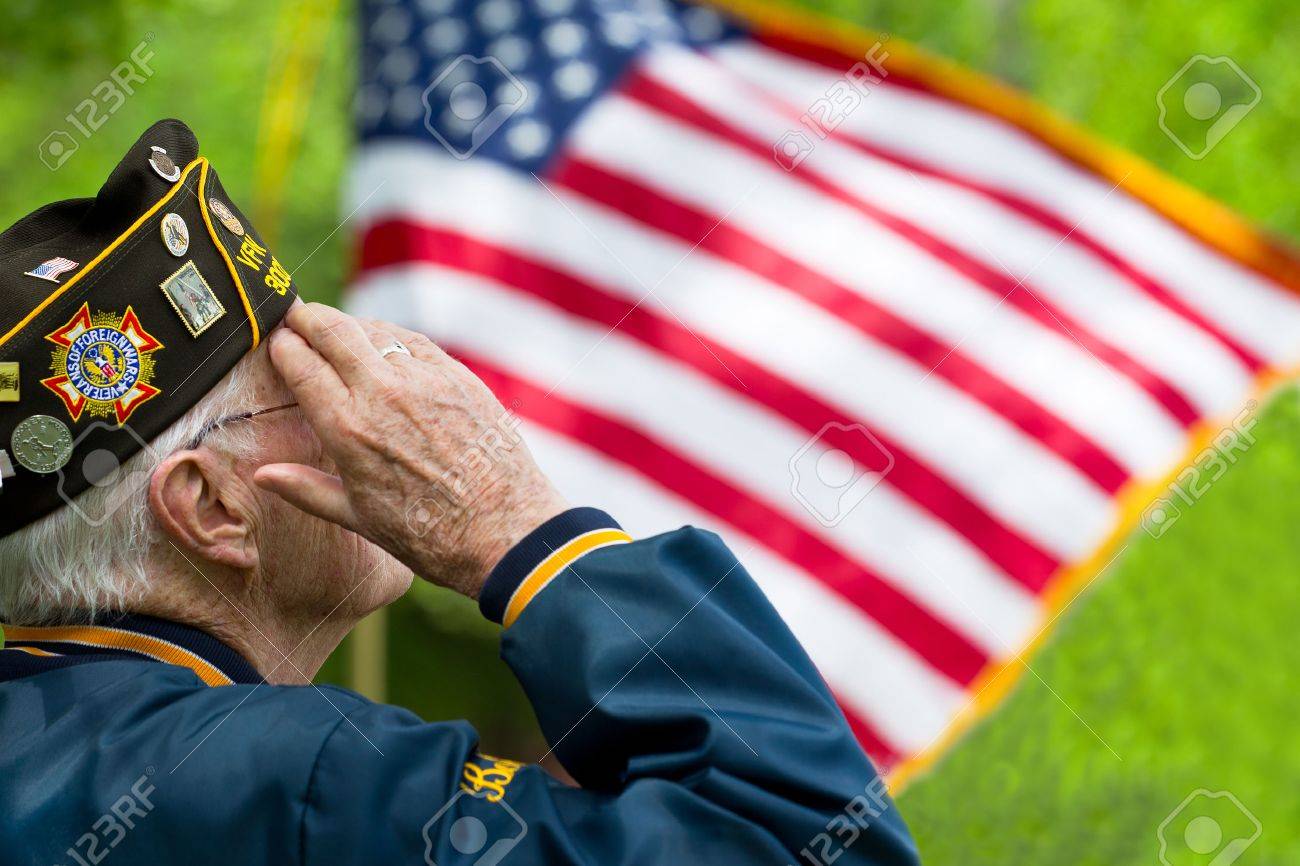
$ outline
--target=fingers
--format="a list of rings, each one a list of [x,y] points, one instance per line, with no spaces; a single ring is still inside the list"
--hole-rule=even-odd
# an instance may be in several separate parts
[[[307,513],[355,531],[357,526],[356,517],[350,505],[341,480],[337,477],[305,465],[291,463],[266,464],[254,472],[254,481],[262,488],[279,496],[292,505]]]
[[[387,371],[377,350],[358,321],[354,318],[332,307],[315,302],[291,308],[285,317],[286,324],[301,337],[334,368],[341,380],[350,387],[364,384],[367,379],[376,378],[383,380]]]
[[[464,395],[467,388],[487,388],[472,371],[426,336],[389,322],[372,319],[360,319],[361,324],[375,345],[381,349],[392,344],[394,339],[399,339],[407,346],[415,360],[426,362],[436,367],[443,378],[449,385],[456,388]],[[399,366],[411,360],[395,355],[388,355],[386,360]]]
[[[269,340],[269,350],[272,363],[309,419],[317,426],[330,410],[344,403],[348,395],[348,389],[332,366],[297,333],[285,327],[273,331]]]
[[[382,322],[360,319],[358,321],[372,344],[380,354],[383,359],[389,362],[394,360],[394,353],[384,354],[384,350],[392,346],[399,341],[405,345],[405,341],[403,340]]]
[[[383,342],[376,344],[382,347],[390,344],[395,339],[399,340],[408,347],[414,357],[429,362],[440,363],[449,356],[425,335],[405,328],[393,323],[374,319],[361,319],[360,322],[373,339],[382,339]]]

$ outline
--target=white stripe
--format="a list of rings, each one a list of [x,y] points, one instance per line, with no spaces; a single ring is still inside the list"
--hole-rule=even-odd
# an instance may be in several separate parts
[[[960,390],[906,358],[860,334],[838,318],[745,271],[655,233],[646,232],[627,218],[560,193],[563,204],[534,182],[517,182],[512,172],[482,163],[456,164],[421,147],[379,146],[363,150],[351,183],[355,202],[374,194],[358,215],[363,224],[400,216],[435,225],[462,227],[465,232],[524,252],[591,279],[633,302],[662,303],[691,329],[761,362],[792,382],[845,411],[844,421],[865,421],[907,447],[976,502],[1066,560],[1085,556],[1115,518],[1107,497],[1055,455]],[[1085,515],[1079,524],[1060,519],[1062,514]]]
[[[977,111],[913,91],[888,85],[876,87],[861,108],[849,115],[841,128],[913,157],[943,166],[975,180],[1018,194],[1058,214],[1134,262],[1242,342],[1275,363],[1288,364],[1300,360],[1300,302],[1292,294],[1196,240],[1136,200],[1070,162],[1028,134]],[[722,62],[803,107],[820,97],[839,76],[825,69],[752,44],[732,43],[715,53]]]
[[[717,215],[729,214],[727,223],[889,309],[972,358],[1092,438],[1132,468],[1167,465],[1181,454],[1181,428],[1144,390],[1098,361],[1069,337],[1046,328],[917,247],[790,177],[769,157],[757,157],[615,96],[590,109],[570,136],[571,150],[595,163],[637,179],[673,197]]]
[[[1030,221],[997,202],[944,181],[929,178],[869,156],[831,138],[819,142],[802,167],[919,226],[994,270],[1002,271],[1056,305],[1100,336],[1178,387],[1198,404],[1201,414],[1215,417],[1238,405],[1250,382],[1249,369],[1216,339],[1143,293],[1098,257],[1073,242]],[[644,72],[663,86],[687,95],[714,115],[765,143],[775,142],[790,128],[791,122],[754,98],[746,98],[734,75],[694,51],[661,49],[647,55]],[[1141,467],[1148,474],[1164,471],[1163,464]]]
[[[721,533],[761,587],[841,700],[877,730],[888,744],[905,753],[927,746],[947,725],[966,700],[963,693],[893,637],[802,570],[795,569],[762,547],[762,539],[753,539],[717,522],[640,476],[569,439],[525,423],[524,436],[542,467],[571,501],[589,503],[610,511],[634,537],[643,538],[689,524]]]
[[[608,333],[487,280],[435,266],[389,269],[359,284],[352,297],[352,309],[376,317],[402,320],[502,366],[538,386],[618,418],[685,455],[783,513],[790,521],[863,563],[996,656],[1024,641],[1038,616],[1033,595],[995,571],[951,531],[928,520],[893,490],[882,485],[845,510],[844,521],[829,529],[802,505],[796,492],[821,494],[811,460],[795,465],[796,456],[810,440],[809,433],[616,331]]]

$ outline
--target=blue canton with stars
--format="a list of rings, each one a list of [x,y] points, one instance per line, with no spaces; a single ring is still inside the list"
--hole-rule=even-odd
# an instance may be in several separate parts
[[[395,138],[425,141],[459,159],[485,157],[528,171],[542,171],[581,112],[618,81],[634,57],[650,44],[667,42],[700,47],[735,37],[742,31],[711,8],[664,0],[369,0],[362,4],[363,57],[354,113],[362,142]]]

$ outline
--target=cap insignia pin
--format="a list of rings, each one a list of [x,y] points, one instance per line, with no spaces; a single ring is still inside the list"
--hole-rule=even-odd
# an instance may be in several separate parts
[[[59,284],[59,277],[63,274],[78,267],[78,263],[64,257],[56,257],[47,260],[29,271],[25,272],[25,275],[39,278]]]
[[[164,345],[144,329],[132,307],[128,306],[124,314],[98,312],[92,315],[86,302],[66,324],[46,336],[46,340],[54,344],[50,369],[56,375],[41,380],[41,384],[61,399],[74,422],[87,410],[92,417],[114,418],[118,424],[124,424],[143,403],[162,392],[151,384],[155,367],[154,353]]]
[[[168,182],[174,182],[179,179],[181,172],[175,163],[167,154],[166,150],[160,147],[151,146],[152,154],[149,158],[149,162],[155,173]]]
[[[160,229],[164,243],[170,253],[177,257],[183,256],[188,249],[189,241],[189,231],[184,219],[177,213],[169,212],[163,218],[160,224]]]
[[[245,230],[242,224],[225,203],[215,198],[210,198],[208,203],[210,209],[227,230],[240,237],[244,236]]]
[[[55,418],[45,415],[33,415],[20,422],[15,428],[11,437],[11,447],[14,458],[23,467],[40,474],[47,474],[57,471],[66,465],[71,456],[73,445],[72,435],[67,425]]]
[[[193,337],[198,337],[227,312],[191,259],[160,284],[162,291]]]
[[[18,402],[20,398],[20,362],[0,362],[0,402]]]

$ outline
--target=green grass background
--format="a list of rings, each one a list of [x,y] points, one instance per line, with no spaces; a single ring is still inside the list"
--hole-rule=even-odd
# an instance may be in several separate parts
[[[1296,733],[1300,539],[1300,395],[1287,390],[1261,410],[1255,447],[1160,539],[1136,533],[1110,572],[1070,609],[1002,709],[974,729],[935,769],[905,790],[900,800],[929,864],[1154,864],[1158,824],[1194,789],[1230,790],[1260,819],[1264,834],[1237,862],[1251,864],[1300,863],[1300,750]],[[827,1],[818,8],[910,40],[1010,80],[1057,109],[1286,236],[1300,237],[1296,124],[1300,106],[1300,19],[1289,2],[1186,3],[1173,0],[1016,0],[879,2]],[[0,223],[6,224],[51,198],[93,194],[108,168],[147,124],[164,115],[190,122],[236,200],[250,203],[259,109],[268,76],[281,66],[272,35],[285,4],[179,0],[151,4],[76,0],[53,7],[36,0],[9,0],[0,16]],[[432,718],[469,717],[480,726],[489,749],[528,758],[544,751],[528,706],[495,654],[496,632],[464,601],[422,584],[391,611],[389,698]],[[349,268],[348,232],[335,232],[351,136],[348,113],[355,49],[350,3],[343,1],[332,29],[276,250],[310,298],[334,300]],[[1232,56],[1263,89],[1263,102],[1205,160],[1189,161],[1157,128],[1154,94],[1191,54]],[[134,45],[149,36],[156,74],[56,173],[37,159],[37,146]],[[321,678],[347,681],[346,654],[333,658]]]

